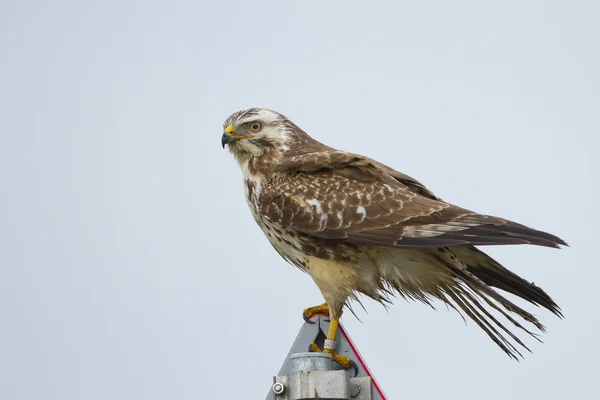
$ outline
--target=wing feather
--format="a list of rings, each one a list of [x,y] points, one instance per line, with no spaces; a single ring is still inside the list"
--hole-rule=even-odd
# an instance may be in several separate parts
[[[278,168],[279,174],[262,189],[259,201],[260,211],[265,217],[286,227],[325,239],[340,239],[352,243],[378,246],[411,248],[452,246],[469,244],[479,245],[530,244],[551,247],[567,244],[556,236],[496,217],[480,214],[453,205],[438,198],[421,183],[382,164],[362,156],[333,150],[327,150],[315,153],[293,155],[281,163]]]

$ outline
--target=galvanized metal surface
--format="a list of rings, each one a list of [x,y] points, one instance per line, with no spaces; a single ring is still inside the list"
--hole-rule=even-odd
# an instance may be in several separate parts
[[[372,381],[371,377],[367,376],[363,376],[350,379],[351,388],[350,393],[352,400],[372,400],[379,399],[382,397],[377,397],[377,393],[375,396],[372,393]]]
[[[304,397],[308,399],[347,399],[343,397],[323,397],[328,393],[332,395],[348,395],[347,400],[387,400],[381,389],[371,375],[366,364],[351,341],[341,323],[336,341],[336,353],[348,357],[357,364],[356,377],[352,371],[352,376],[335,362],[331,364],[332,371],[343,372],[348,378],[348,392],[343,391],[335,392],[324,392],[322,397]],[[291,358],[293,354],[307,352],[310,344],[313,341],[322,348],[329,326],[329,319],[324,316],[316,316],[311,319],[312,323],[304,323],[299,332],[276,377],[273,378],[273,384],[281,383],[284,388],[282,393],[276,395],[271,387],[265,400],[295,400],[304,399],[300,397],[289,397],[290,393],[286,382],[298,382],[308,385],[307,377],[302,378],[298,377],[290,379],[289,375],[298,373],[292,364]],[[324,380],[314,383],[313,389],[317,387],[317,395],[319,390],[321,383],[327,381],[326,377],[317,374],[313,377]],[[337,380],[341,374],[336,378],[327,382],[338,385],[342,382]],[[305,390],[301,390],[299,395],[311,395]],[[291,394],[296,396],[297,391]]]
[[[304,352],[302,353],[295,353],[290,356],[291,364],[291,372],[293,373],[303,371],[328,371],[332,370],[332,358],[331,354],[323,353],[318,353]]]
[[[341,370],[335,371],[300,371],[289,375],[276,377],[276,383],[280,383],[284,385],[285,389],[284,393],[275,396],[275,400],[301,400],[318,399],[341,400],[351,400],[351,386],[349,381],[348,372]]]

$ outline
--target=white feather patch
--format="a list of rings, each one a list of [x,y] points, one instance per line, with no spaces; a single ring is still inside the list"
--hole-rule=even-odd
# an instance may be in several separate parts
[[[364,221],[366,217],[366,210],[363,206],[359,206],[356,211],[356,213],[361,215],[362,217],[361,221],[360,222]]]

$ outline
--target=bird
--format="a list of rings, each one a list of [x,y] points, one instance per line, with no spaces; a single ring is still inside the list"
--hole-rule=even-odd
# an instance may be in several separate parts
[[[305,320],[317,314],[329,314],[330,322],[323,350],[312,342],[311,350],[330,353],[334,361],[348,369],[351,360],[335,352],[335,342],[340,318],[345,309],[352,311],[352,303],[371,298],[387,307],[397,298],[422,302],[434,308],[434,301],[439,301],[474,321],[509,357],[519,361],[523,350],[531,351],[513,330],[526,333],[539,340],[536,330],[544,332],[545,328],[534,315],[507,299],[503,293],[510,293],[536,306],[541,306],[563,319],[561,310],[554,300],[540,287],[509,270],[481,250],[480,246],[527,244],[555,248],[569,245],[557,236],[502,218],[478,213],[444,201],[417,180],[373,159],[327,146],[314,139],[281,113],[265,108],[252,108],[232,113],[224,122],[221,144],[228,149],[241,168],[246,200],[252,216],[275,250],[283,259],[308,274],[320,290],[325,303],[303,310]]]

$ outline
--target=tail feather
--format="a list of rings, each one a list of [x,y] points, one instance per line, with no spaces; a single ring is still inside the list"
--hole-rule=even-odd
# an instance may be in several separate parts
[[[487,319],[470,304],[464,296],[464,294],[456,290],[456,288],[447,288],[446,293],[452,300],[457,305],[497,344],[503,351],[513,359],[518,360],[517,355],[522,358],[522,355],[515,346],[502,335],[494,326],[491,322]],[[494,322],[505,331],[509,331],[504,326],[492,317]],[[526,346],[522,345],[528,350]]]
[[[551,297],[541,288],[520,277],[516,274],[507,269],[483,252],[472,246],[460,246],[452,249],[456,256],[466,264],[467,270],[486,284],[503,290],[519,297],[533,304],[544,307],[556,315],[562,318],[563,316],[559,307]]]
[[[517,360],[523,357],[520,349],[530,350],[512,326],[541,342],[539,334],[526,323],[532,324],[541,332],[545,331],[544,325],[532,314],[509,300],[498,289],[515,295],[535,305],[543,307],[562,318],[560,308],[548,294],[536,285],[527,281],[505,268],[486,254],[470,245],[427,249],[378,249],[375,256],[379,257],[379,266],[385,295],[395,291],[407,300],[416,300],[432,305],[431,300],[438,299],[458,312],[463,318],[468,317],[473,321],[510,357]],[[370,290],[360,290],[368,294]]]
[[[438,259],[445,267],[449,269],[455,280],[455,284],[451,286],[442,286],[441,289],[447,298],[439,297],[446,302],[450,300],[468,316],[506,353],[511,357],[517,360],[523,356],[513,342],[530,352],[530,350],[523,341],[486,309],[480,300],[499,313],[515,326],[540,342],[539,336],[526,328],[509,314],[514,313],[544,333],[545,328],[535,316],[510,301],[495,290],[494,286],[516,295],[534,304],[542,306],[562,317],[559,307],[542,289],[524,280],[500,265],[490,257],[471,246],[438,249]]]

